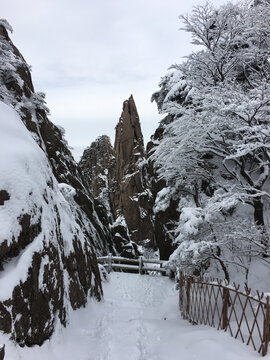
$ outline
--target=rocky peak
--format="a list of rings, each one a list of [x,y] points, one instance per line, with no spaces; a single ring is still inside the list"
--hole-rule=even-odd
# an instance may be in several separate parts
[[[102,135],[95,141],[85,150],[82,158],[80,162],[83,164],[87,161],[87,166],[93,169],[97,166],[109,166],[111,158],[114,156],[114,150],[111,144],[110,139],[107,135]]]
[[[104,168],[109,167],[111,166],[111,162],[114,157],[114,150],[111,144],[110,139],[107,135],[102,135],[87,148],[84,152],[81,160],[80,163],[86,167],[88,167],[90,170],[95,172],[97,167],[98,168]]]
[[[149,191],[149,186],[148,171],[142,134],[139,117],[133,96],[131,94],[130,98],[123,103],[123,110],[116,128],[115,145],[114,145],[116,161],[116,169],[115,188],[113,202],[113,209],[115,216],[120,214],[124,217],[131,236],[131,240],[140,245],[147,247],[155,248],[154,232],[153,229],[151,203],[151,194]]]
[[[111,186],[114,175],[115,169],[115,153],[108,136],[102,135],[87,148],[85,149],[82,157],[79,163],[84,175],[84,178],[87,179],[88,183],[95,198],[99,197],[104,187]],[[105,184],[107,180],[109,183]]]
[[[17,79],[11,76],[12,69],[5,68],[5,73],[6,81],[8,77],[8,79],[5,83],[8,90],[14,90],[16,94],[17,98],[24,96],[30,98],[32,93],[34,92],[34,87],[33,85],[29,68],[25,60],[22,55],[12,42],[8,34],[8,31],[13,32],[12,28],[6,20],[0,19],[0,28],[1,46],[1,50],[4,50],[1,55],[5,57],[5,50],[11,50],[14,55],[12,66],[17,62],[16,71],[17,73],[23,81],[20,87],[19,83],[18,85]]]
[[[114,216],[115,209],[114,204],[115,195],[116,175],[115,152],[111,144],[108,136],[103,135],[95,141],[85,150],[81,159],[79,165],[90,189],[96,199],[103,205],[106,210],[106,214],[110,221],[110,227],[113,238],[113,245],[110,250],[112,253],[126,257],[132,257],[136,256],[137,250],[136,246],[131,242],[129,232],[125,220],[122,216]]]
[[[143,137],[140,124],[139,117],[135,103],[132,94],[128,100],[124,101],[122,113],[118,123],[116,127],[116,131],[114,148],[116,156],[117,175],[119,179],[127,174],[131,173],[134,169],[134,164],[136,164],[139,158],[143,158],[145,155],[143,140]]]
[[[148,166],[146,160],[142,134],[139,117],[133,96],[131,95],[128,100],[124,101],[121,115],[117,124],[115,138],[114,147],[113,149],[107,136],[101,136],[85,150],[79,165],[88,182],[88,186],[94,194],[95,198],[102,202],[111,218],[111,230],[115,248],[117,253],[127,256],[134,256],[138,253],[136,244],[155,250],[155,240],[153,228],[152,213],[152,197],[149,188]]]
[[[125,237],[122,230],[121,235],[122,246],[126,246],[122,239],[128,237],[135,243],[149,248],[155,248],[155,244],[152,217],[152,205],[151,194],[149,190],[149,183],[147,163],[145,156],[145,151],[139,117],[132,94],[129,99],[124,101],[122,112],[116,130],[114,149],[110,147],[107,137],[101,137],[86,150],[80,164],[82,170],[87,176],[89,180],[89,185],[95,194],[100,198],[101,194],[104,200],[107,193],[107,204],[110,203],[110,210],[115,226],[113,224],[112,228],[126,227]],[[118,235],[113,235],[115,240],[120,233],[118,229],[117,230]]]

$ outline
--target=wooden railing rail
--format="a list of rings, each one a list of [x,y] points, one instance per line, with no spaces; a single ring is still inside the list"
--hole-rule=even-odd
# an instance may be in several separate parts
[[[254,346],[253,348],[264,356],[267,354],[270,337],[270,306],[268,294],[256,292],[256,295],[251,295],[251,289],[246,287],[244,291],[240,290],[240,286],[235,284],[231,285],[226,281],[210,278],[200,278],[188,276],[180,272],[179,287],[179,306],[183,318],[188,320],[194,324],[202,324],[217,328],[219,330],[228,331],[232,337],[241,339],[243,343]]]
[[[141,275],[148,271],[153,271],[160,272],[166,275],[168,271],[166,268],[162,267],[166,261],[162,260],[154,259],[146,259],[141,256],[139,258],[135,259],[116,256],[109,255],[107,256],[103,256],[97,258],[98,263],[102,264],[103,266],[107,268],[108,272],[110,272],[114,269],[127,270],[125,271],[132,270],[132,271],[137,270]],[[146,266],[145,264],[155,264],[161,266],[159,267],[150,266],[150,265]]]

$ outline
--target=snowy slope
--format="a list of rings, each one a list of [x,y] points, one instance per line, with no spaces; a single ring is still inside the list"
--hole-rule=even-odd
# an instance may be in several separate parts
[[[73,313],[69,327],[65,329],[58,329],[49,342],[47,342],[41,347],[26,348],[22,349],[8,342],[4,336],[0,337],[0,342],[6,343],[6,349],[7,359],[18,360],[33,360],[37,359],[44,360],[128,360],[177,360],[182,359],[189,360],[193,359],[224,360],[257,359],[262,358],[252,348],[244,345],[238,340],[232,339],[229,335],[204,326],[193,326],[189,323],[181,319],[178,307],[178,293],[175,289],[173,282],[167,278],[154,276],[141,276],[136,274],[112,273],[109,282],[104,284],[104,300],[99,303],[95,302],[89,303],[85,309],[81,309]],[[269,354],[265,359],[270,359]]]
[[[8,255],[8,249],[18,240],[22,227],[18,219],[25,214],[31,213],[31,224],[38,223],[41,219],[46,224],[35,240],[31,245],[17,261],[12,270],[9,265],[9,271],[1,274],[1,279],[0,284],[2,291],[1,290],[0,300],[4,300],[12,295],[12,291],[15,285],[26,279],[28,267],[31,265],[32,255],[35,251],[39,251],[42,246],[43,237],[50,238],[45,236],[52,229],[51,208],[46,206],[40,207],[45,204],[45,197],[47,186],[47,182],[52,181],[52,174],[48,165],[46,157],[44,153],[34,141],[32,137],[23,124],[16,112],[3,103],[0,103],[1,124],[0,141],[0,189],[8,192],[10,198],[0,209],[1,239],[1,249],[5,241],[7,248],[5,252]],[[54,182],[54,195],[58,186]],[[21,244],[22,247],[28,244]]]
[[[0,263],[3,270],[0,274],[0,314],[1,320],[0,329],[8,333],[12,333],[13,338],[22,345],[40,344],[53,333],[56,318],[60,319],[61,323],[66,325],[69,307],[75,309],[86,304],[88,295],[93,294],[100,298],[101,294],[98,270],[93,257],[93,249],[80,224],[76,222],[75,214],[80,214],[81,223],[84,223],[84,214],[72,198],[77,193],[70,185],[57,183],[45,153],[34,140],[16,112],[5,104],[0,102],[0,155],[0,192],[1,196],[0,217]],[[85,220],[85,229],[91,234],[91,224]]]

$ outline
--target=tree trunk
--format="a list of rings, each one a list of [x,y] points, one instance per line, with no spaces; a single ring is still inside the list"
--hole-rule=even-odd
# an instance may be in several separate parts
[[[225,278],[228,282],[229,284],[230,280],[229,273],[225,264],[220,257],[221,253],[221,250],[219,246],[217,246],[217,256],[214,256],[216,260],[218,260],[223,271],[224,272]]]
[[[254,200],[253,205],[254,203],[254,219],[256,224],[263,227],[265,231],[265,227],[263,213],[263,204],[260,198],[259,200]],[[265,251],[263,255],[263,257],[268,257],[267,251],[268,249],[268,242],[266,236],[262,241],[262,243],[265,249]]]
[[[254,200],[253,205],[254,203],[254,219],[256,224],[262,226],[264,226],[263,209],[263,204],[261,200],[262,199],[257,199],[259,200]]]
[[[196,207],[200,207],[199,196],[199,191],[198,184],[195,184],[194,187],[194,196],[193,194],[194,201],[196,205]]]

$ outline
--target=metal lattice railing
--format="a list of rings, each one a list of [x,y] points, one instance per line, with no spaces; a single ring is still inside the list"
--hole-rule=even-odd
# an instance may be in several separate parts
[[[231,285],[228,282],[217,279],[209,278],[198,278],[187,276],[180,272],[180,278],[179,283],[180,287],[179,296],[179,304],[181,313],[183,318],[188,320],[194,324],[204,324],[230,333],[232,337],[241,339],[243,343],[254,346],[252,347],[264,356],[267,352],[270,338],[270,310],[269,297],[257,291],[256,295],[251,296],[251,290],[247,288],[243,291],[240,290],[240,286],[235,284]]]

